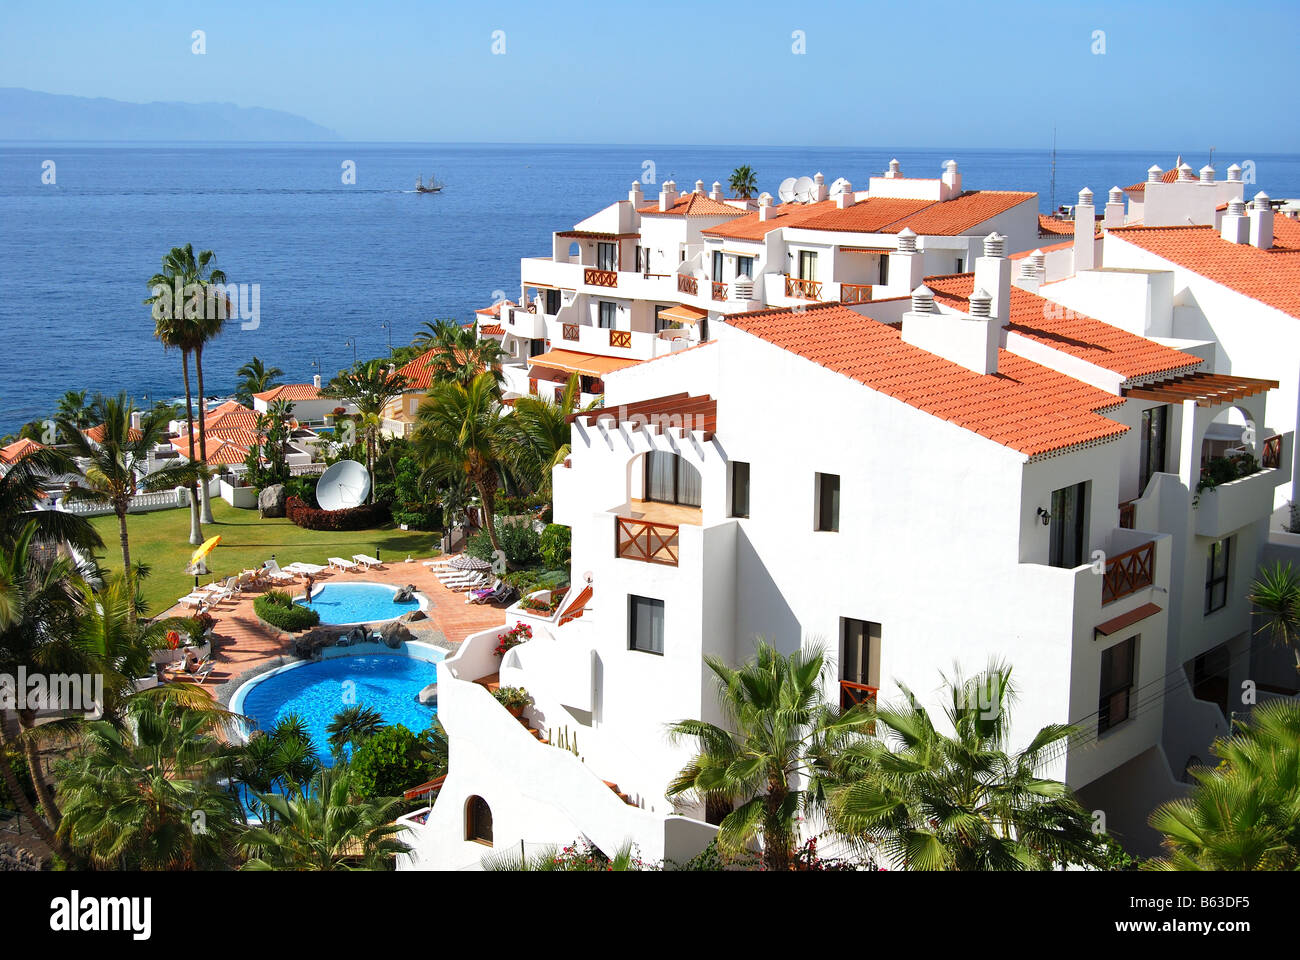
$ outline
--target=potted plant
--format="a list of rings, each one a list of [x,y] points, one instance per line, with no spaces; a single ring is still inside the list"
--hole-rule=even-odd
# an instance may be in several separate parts
[[[517,687],[499,687],[494,693],[494,697],[516,719],[522,718],[523,710],[535,701],[525,688]]]

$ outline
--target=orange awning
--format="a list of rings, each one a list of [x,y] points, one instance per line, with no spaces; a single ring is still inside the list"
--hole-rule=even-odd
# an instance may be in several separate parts
[[[686,305],[679,305],[659,312],[659,318],[695,326],[701,319],[707,318],[707,311],[700,310]]]
[[[591,354],[559,349],[555,349],[529,358],[530,367],[543,367],[598,377],[636,365],[642,361]]]

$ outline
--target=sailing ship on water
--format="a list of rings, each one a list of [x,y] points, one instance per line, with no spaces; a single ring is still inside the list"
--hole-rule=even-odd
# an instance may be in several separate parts
[[[438,193],[443,189],[444,185],[431,176],[426,182],[421,175],[417,175],[417,181],[415,187],[416,193]]]

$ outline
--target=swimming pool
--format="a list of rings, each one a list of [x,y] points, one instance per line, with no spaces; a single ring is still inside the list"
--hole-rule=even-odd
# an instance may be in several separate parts
[[[394,619],[412,611],[427,609],[427,600],[417,593],[416,599],[400,602],[393,601],[398,588],[380,583],[366,582],[326,583],[315,589],[309,603],[302,596],[294,600],[296,604],[308,606],[318,612],[322,623],[333,625],[372,624]]]
[[[239,688],[231,700],[230,709],[251,718],[257,729],[268,730],[289,713],[301,716],[323,762],[330,760],[326,729],[336,714],[353,705],[369,707],[380,713],[388,725],[401,724],[417,734],[430,727],[437,711],[417,701],[418,692],[437,679],[437,663],[445,657],[441,650],[419,643],[407,645],[405,653],[383,653],[334,657],[316,662],[300,662],[254,678]]]

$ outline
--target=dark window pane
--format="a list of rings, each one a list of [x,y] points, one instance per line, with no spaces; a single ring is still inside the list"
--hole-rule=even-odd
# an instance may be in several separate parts
[[[731,517],[748,517],[750,510],[749,502],[750,498],[750,466],[749,462],[732,461],[732,504]]]
[[[837,531],[839,522],[840,476],[831,474],[817,474],[818,506],[817,531]]]
[[[1080,483],[1053,492],[1051,502],[1051,524],[1050,531],[1049,564],[1057,567],[1072,568],[1083,563],[1084,547],[1084,524],[1086,497],[1086,484]]]
[[[664,604],[662,600],[633,596],[629,596],[629,649],[662,655],[664,649]]]
[[[1129,718],[1132,687],[1134,683],[1135,651],[1137,638],[1130,638],[1103,651],[1101,661],[1098,720],[1098,728],[1101,733]]]

